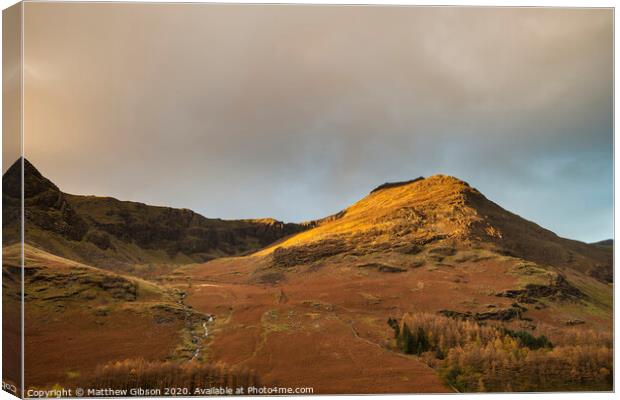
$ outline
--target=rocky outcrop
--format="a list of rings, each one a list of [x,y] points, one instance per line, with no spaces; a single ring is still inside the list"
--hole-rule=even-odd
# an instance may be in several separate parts
[[[536,303],[538,298],[550,298],[554,300],[567,301],[569,300],[576,301],[586,296],[578,289],[570,284],[562,274],[556,274],[552,281],[548,285],[536,284],[527,284],[524,289],[508,290],[497,294],[498,297],[503,297],[512,298],[524,303]]]
[[[23,163],[24,173],[24,210],[25,224],[34,226],[43,230],[51,232],[69,240],[81,240],[88,230],[87,224],[75,211],[65,196],[56,185],[41,175],[31,163],[24,159]],[[21,158],[3,175],[3,225],[13,226],[19,219],[21,200]]]
[[[28,302],[36,300],[49,301],[85,299],[95,299],[104,294],[115,300],[132,302],[136,300],[138,295],[138,288],[134,281],[118,275],[97,272],[96,270],[83,267],[76,267],[64,269],[51,269],[47,267],[36,267],[30,266],[25,269],[25,274],[27,290],[24,296]]]
[[[451,310],[441,310],[437,313],[450,318],[478,321],[494,320],[507,322],[517,319],[523,319],[522,314],[528,309],[515,303],[510,308],[493,308],[492,310],[480,312],[474,312],[468,311],[462,312]]]
[[[404,272],[408,271],[406,269],[394,266],[381,263],[375,263],[377,262],[373,263],[367,263],[358,265],[357,268],[362,268],[375,270],[380,272],[391,273],[397,273]]]
[[[392,182],[387,182],[377,187],[370,192],[371,193],[372,193],[385,189],[393,188],[407,185],[413,183],[417,182],[424,179],[424,177],[419,177],[414,179],[406,181]]]
[[[309,264],[349,251],[353,249],[352,245],[344,240],[330,239],[311,243],[307,245],[299,246],[293,246],[284,248],[280,247],[276,248],[273,253],[273,262],[276,266],[285,268],[303,264]]]

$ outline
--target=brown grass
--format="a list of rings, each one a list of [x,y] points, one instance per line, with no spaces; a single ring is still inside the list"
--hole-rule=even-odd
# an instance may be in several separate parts
[[[143,359],[127,359],[106,364],[97,368],[88,380],[88,386],[95,388],[129,389],[134,388],[152,389],[181,388],[188,389],[189,394],[193,394],[196,388],[203,388],[226,387],[235,389],[241,387],[246,388],[250,386],[261,386],[255,373],[249,370],[229,368],[222,365],[214,365],[195,362],[179,363],[167,361],[147,361]]]

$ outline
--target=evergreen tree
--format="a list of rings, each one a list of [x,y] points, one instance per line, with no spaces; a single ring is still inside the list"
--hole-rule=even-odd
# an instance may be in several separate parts
[[[429,350],[430,346],[426,333],[423,328],[419,326],[416,331],[415,339],[416,349],[417,349],[416,354],[420,355],[425,352]]]
[[[414,350],[414,339],[412,334],[406,322],[403,326],[401,334],[399,337],[399,346],[402,352],[406,354],[412,354]]]
[[[388,320],[388,324],[394,331],[395,338],[398,339],[398,338],[400,334],[400,327],[397,320],[394,318],[389,318]]]

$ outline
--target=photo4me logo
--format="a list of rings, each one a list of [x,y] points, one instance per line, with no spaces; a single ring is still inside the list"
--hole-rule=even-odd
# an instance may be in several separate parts
[[[247,390],[247,395],[283,395],[306,394],[313,394],[314,391],[312,387],[294,387],[296,388],[288,387],[265,387],[267,386],[260,387],[256,387],[250,386]]]

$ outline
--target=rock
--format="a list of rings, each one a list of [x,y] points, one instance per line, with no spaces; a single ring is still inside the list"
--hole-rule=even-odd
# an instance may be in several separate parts
[[[95,311],[95,315],[101,317],[108,316],[109,312],[109,309],[106,307],[98,307]]]
[[[403,186],[420,181],[424,179],[424,177],[419,177],[414,179],[406,181],[392,182],[387,182],[377,187],[369,193],[373,193],[381,190],[386,189],[402,186]]]
[[[447,317],[451,318],[468,320],[479,321],[491,320],[506,321],[511,321],[517,319],[524,319],[521,314],[528,310],[527,309],[517,304],[513,304],[510,308],[496,308],[492,311],[478,312],[474,313],[470,311],[462,312],[444,309],[439,311],[438,313]]]
[[[153,318],[155,323],[158,324],[165,324],[172,323],[174,320],[174,318],[168,316],[160,315],[155,315]]]
[[[397,273],[406,272],[406,269],[401,268],[380,263],[365,263],[367,264],[362,264],[357,266],[357,268],[365,268],[374,269],[380,272],[393,273]]]
[[[285,277],[283,273],[279,271],[275,271],[277,272],[268,272],[263,274],[259,276],[258,281],[259,283],[268,284],[276,284],[281,281],[285,279]]]
[[[276,266],[285,268],[303,264],[310,264],[348,251],[353,249],[352,245],[343,240],[332,239],[314,242],[303,246],[280,247],[276,248],[273,254],[273,262]]]
[[[429,253],[430,254],[437,255],[445,257],[454,255],[456,253],[456,249],[452,247],[446,246],[441,246],[432,248],[428,251]]]
[[[549,285],[531,284],[526,285],[524,289],[512,290],[508,290],[495,295],[499,297],[505,297],[518,299],[519,302],[532,304],[537,302],[536,298],[551,298],[556,300],[575,301],[586,296],[578,289],[570,284],[563,275],[558,274]]]

